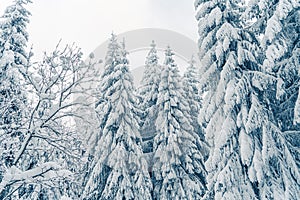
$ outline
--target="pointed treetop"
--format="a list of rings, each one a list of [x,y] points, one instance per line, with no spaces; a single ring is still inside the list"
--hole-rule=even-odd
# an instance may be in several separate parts
[[[194,54],[190,57],[192,58],[187,62],[191,65],[189,66],[194,66],[196,62]]]
[[[173,58],[173,55],[175,55],[169,45],[168,45],[166,50],[165,51],[165,60],[164,64],[167,65],[169,65],[173,67],[176,66],[175,62]]]
[[[123,41],[121,43],[121,53],[122,57],[121,60],[122,58],[122,63],[125,64],[129,64],[129,60],[127,59],[127,55],[130,53],[126,50],[126,46],[125,39],[123,36]]]
[[[111,33],[111,38],[116,38],[116,33],[115,35],[113,30]]]
[[[114,32],[111,33],[110,41],[112,42],[114,42],[112,41],[117,42],[117,36],[118,35],[114,34]]]
[[[30,0],[14,0],[12,5],[8,6],[5,10],[5,14],[3,15],[2,16],[2,17],[6,17],[6,14],[16,10],[16,8],[18,9],[22,8],[20,9],[24,9],[23,6],[24,5],[26,5],[33,2]],[[25,13],[23,10],[22,14],[26,16],[28,16],[32,14],[27,10],[25,10]],[[14,17],[18,17],[18,15],[14,15]]]
[[[24,66],[28,66],[27,65],[29,55],[26,51],[27,42],[28,42],[29,35],[27,31],[27,24],[29,23],[29,19],[30,13],[27,9],[23,7],[23,4],[26,4],[31,1],[21,0],[17,0],[19,1],[14,1],[12,5],[7,7],[4,13],[1,17],[4,20],[1,20],[0,27],[1,31],[0,32],[0,43],[1,51],[6,50],[4,51],[8,51],[12,50],[15,55],[13,61],[18,65],[20,64]],[[1,58],[3,55],[3,51],[2,53]]]
[[[108,50],[105,59],[105,65],[107,66],[111,65],[115,65],[119,64],[120,60],[120,56],[121,54],[120,50],[120,46],[117,40],[117,36],[113,33],[112,32],[111,37],[109,40],[108,46]]]
[[[126,53],[127,56],[128,52],[126,50],[126,44],[125,37],[123,37],[123,39],[121,43],[121,47],[122,53]]]
[[[126,41],[124,36],[123,39],[121,43],[121,46],[123,50],[126,48]]]
[[[174,55],[174,54],[170,46],[171,45],[168,45],[165,51],[166,56],[167,55],[172,55],[170,56]]]
[[[194,55],[192,55],[191,59],[188,61],[189,65],[186,70],[184,74],[184,82],[187,82],[192,81],[190,80],[185,80],[188,79],[192,78],[193,80],[193,82],[198,82],[196,76],[197,76],[196,73],[196,66],[195,68],[196,61]],[[186,83],[188,84],[190,83]]]
[[[116,33],[115,35],[113,31],[111,34],[110,40],[109,38],[109,43],[108,47],[109,49],[112,44],[114,46],[116,43],[117,45],[117,36]]]
[[[154,40],[152,40],[152,42],[150,46],[152,47],[150,48],[154,48],[152,49],[156,48],[156,44]]]
[[[151,48],[147,56],[145,64],[148,65],[157,65],[158,63],[159,56],[158,58],[157,54],[156,45],[153,39],[152,42],[150,45]]]

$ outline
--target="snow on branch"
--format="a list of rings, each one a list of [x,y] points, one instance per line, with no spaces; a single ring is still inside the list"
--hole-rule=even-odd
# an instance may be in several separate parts
[[[64,169],[55,162],[48,162],[41,164],[41,165],[29,170],[23,171],[14,166],[7,170],[1,182],[0,183],[0,193],[7,187],[8,187],[14,184],[20,185],[26,183],[34,183],[34,180],[37,178],[44,180],[49,180],[57,178],[55,177],[65,178],[72,175],[72,172],[69,171]]]

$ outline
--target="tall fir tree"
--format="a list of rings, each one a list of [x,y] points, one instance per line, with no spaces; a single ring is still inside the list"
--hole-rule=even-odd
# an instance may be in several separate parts
[[[258,2],[258,6],[250,3],[250,7],[255,8],[262,14],[258,17],[256,22],[249,27],[259,27],[260,33],[262,36],[261,46],[263,58],[263,70],[266,74],[270,74],[277,77],[280,80],[275,88],[267,92],[266,98],[270,105],[270,107],[274,116],[272,120],[281,132],[280,136],[284,142],[284,146],[288,146],[287,153],[291,153],[299,168],[300,164],[299,141],[299,135],[300,125],[297,121],[297,99],[299,95],[299,54],[300,50],[299,35],[299,26],[300,10],[299,12],[300,2],[291,0],[267,1],[267,0]],[[279,180],[281,187],[280,189],[276,188],[274,189],[277,193],[281,193],[281,197],[287,199],[300,198],[292,195],[300,188],[299,182],[294,182],[288,183],[290,179]],[[277,159],[272,158],[272,165],[274,165],[271,169],[276,169],[276,171],[284,172],[284,167],[277,168],[278,163],[273,161]],[[278,149],[279,158],[281,157],[286,158],[290,156],[282,155],[282,149]],[[286,188],[281,185],[288,185],[291,184],[297,187],[288,187],[286,186],[287,189],[279,190],[282,188]],[[282,158],[277,161],[282,163]],[[291,171],[295,171],[295,167],[293,167]],[[299,170],[293,173],[299,174]],[[290,159],[288,163],[293,163]],[[249,10],[253,12],[253,8]],[[273,98],[276,94],[277,98]]]
[[[300,50],[299,35],[299,8],[300,4],[298,1],[288,0],[280,0],[274,1],[272,0],[254,1],[250,1],[246,14],[250,22],[249,29],[254,30],[261,36],[261,52],[264,72],[276,76],[280,81],[277,85],[276,90],[270,90],[267,98],[271,103],[272,113],[274,113],[274,122],[284,135],[290,150],[296,160],[298,167],[300,166],[300,161],[299,142],[299,131],[300,125],[297,121],[297,96],[299,96],[299,54]],[[278,98],[273,98],[275,91]]]
[[[256,69],[255,57],[251,51],[251,43],[255,43],[250,34],[243,31],[239,25],[239,6],[233,1],[213,1],[197,0],[194,5],[198,8],[197,18],[199,25],[199,46],[200,50],[199,55],[202,66],[201,71],[200,89],[206,93],[201,111],[199,117],[199,121],[205,129],[206,140],[210,146],[210,154],[206,164],[208,186],[208,192],[203,199],[256,199],[254,190],[250,180],[241,161],[241,152],[242,144],[239,144],[240,129],[237,124],[237,116],[240,110],[235,99],[235,88],[243,75],[243,71]]]
[[[281,81],[276,77],[261,70],[257,54],[257,42],[253,36],[254,34],[243,29],[240,19],[240,13],[241,7],[233,1],[215,1],[211,2],[203,1],[196,1],[196,6],[199,6],[198,18],[199,22],[200,45],[200,58],[202,62],[204,74],[200,82],[202,86],[207,92],[200,115],[200,121],[206,127],[205,132],[207,140],[211,146],[211,151],[206,166],[209,173],[208,178],[208,192],[204,199],[297,199],[297,183],[293,177],[299,177],[299,173],[281,132],[274,123],[274,118],[269,99],[269,91],[274,91]],[[274,92],[272,98],[276,99]],[[291,167],[286,167],[289,162]]]
[[[272,102],[277,105],[273,109],[276,116],[277,124],[283,131],[292,130],[299,130],[300,126],[294,123],[294,109],[298,94],[299,84],[299,57],[300,47],[299,36],[300,38],[299,30],[300,26],[298,22],[300,18],[300,2],[294,1],[284,1],[280,0],[274,7],[275,7],[273,14],[265,21],[267,21],[263,39],[262,42],[262,46],[265,51],[265,58],[263,64],[263,68],[266,73],[274,74],[283,81],[276,87],[281,97],[280,101]],[[281,95],[280,90],[282,90]]]
[[[294,108],[298,93],[299,84],[298,73],[297,69],[299,64],[299,22],[299,10],[300,4],[298,1],[288,0],[280,0],[276,1],[272,0],[267,0],[259,1],[255,0],[249,2],[248,8],[245,13],[246,17],[250,22],[254,21],[254,23],[249,23],[249,29],[254,31],[261,36],[261,50],[263,69],[264,72],[276,76],[282,80],[277,86],[277,89],[280,100],[274,99],[270,99],[274,105],[273,109],[278,126],[284,131],[297,128],[293,125],[294,113]]]
[[[94,168],[97,163],[100,156],[100,151],[99,147],[102,145],[99,143],[101,136],[102,132],[107,122],[109,114],[111,111],[111,104],[107,99],[111,92],[109,87],[113,83],[117,81],[112,75],[115,67],[121,63],[121,57],[120,46],[118,43],[116,35],[112,34],[110,41],[108,45],[108,50],[105,59],[105,69],[102,73],[100,78],[99,85],[101,87],[96,88],[95,95],[98,100],[96,100],[95,107],[96,113],[98,120],[97,125],[99,126],[99,130],[93,131],[87,141],[88,147],[87,151],[89,155],[86,161],[84,169],[85,170],[82,181],[84,189],[84,196],[88,196],[86,185],[91,178],[91,172],[96,173]],[[95,185],[101,181],[103,185],[103,180],[99,178],[95,181]]]
[[[142,111],[143,115],[141,118],[142,123],[141,128],[141,134],[145,141],[144,150],[146,153],[152,151],[153,147],[153,137],[156,132],[155,125],[155,121],[157,117],[157,106],[158,90],[160,79],[160,73],[161,67],[158,63],[158,57],[156,48],[156,44],[152,40],[151,48],[146,59],[145,66],[145,70],[142,78],[141,85],[138,90],[138,93],[141,99],[140,107]]]
[[[20,130],[25,121],[26,99],[25,87],[21,72],[22,72],[27,68],[29,57],[26,51],[26,47],[28,39],[28,34],[26,28],[29,21],[30,12],[24,7],[32,1],[29,0],[15,0],[13,4],[5,9],[4,15],[0,18],[1,22],[0,23],[0,182],[5,171],[13,165],[15,164],[15,153],[19,150],[21,143],[24,139],[25,130]]]
[[[134,90],[132,77],[129,71],[129,63],[126,57],[127,53],[124,46],[121,50],[115,35],[112,35],[109,45],[106,58],[105,69],[101,77],[101,83],[100,87],[101,93],[101,98],[98,105],[100,109],[99,118],[101,120],[101,133],[97,148],[98,153],[96,154],[98,159],[87,183],[84,194],[84,199],[151,199],[151,190],[152,186],[148,171],[147,164],[142,155],[141,138],[139,133],[136,113],[134,113],[136,100],[133,91]]]
[[[276,76],[280,81],[276,88],[277,98],[273,98],[275,92],[269,91],[267,99],[270,103],[274,117],[273,121],[276,125],[278,134],[275,135],[275,138],[271,138],[276,145],[277,151],[273,154],[266,156],[265,162],[269,162],[269,178],[275,183],[270,189],[270,193],[274,193],[279,197],[285,199],[296,199],[300,198],[298,192],[300,189],[299,174],[300,158],[299,144],[295,141],[299,141],[300,124],[295,121],[297,116],[295,112],[297,108],[297,102],[299,87],[300,44],[299,39],[300,1],[287,0],[287,1],[280,0],[273,4],[274,8],[272,14],[268,15],[266,19],[266,24],[264,34],[262,41],[262,48],[265,52],[265,56],[263,64],[263,70],[267,73]],[[291,164],[288,168],[287,163]],[[297,164],[295,167],[294,160]],[[271,194],[267,194],[272,197]]]
[[[189,120],[185,114],[188,110],[188,106],[184,96],[184,92],[182,88],[181,78],[177,66],[172,57],[174,54],[168,46],[168,48],[165,53],[165,60],[163,68],[162,66],[161,78],[157,103],[158,107],[158,117],[156,121],[156,125],[157,133],[154,139],[153,177],[154,183],[153,199],[199,199],[204,193],[206,188],[205,185],[205,172],[203,164],[203,157],[199,149],[199,139],[197,134],[195,134]]]
[[[199,69],[196,68],[196,62],[194,57],[193,55],[186,70],[183,77],[183,88],[185,93],[185,97],[188,103],[189,107],[189,113],[191,120],[191,122],[195,132],[199,135],[203,141],[204,137],[202,129],[199,123],[198,122],[198,114],[199,114],[202,102],[202,98],[199,92]]]

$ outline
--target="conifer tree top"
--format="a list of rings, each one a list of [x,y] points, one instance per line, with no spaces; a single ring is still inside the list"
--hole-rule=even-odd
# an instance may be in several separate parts
[[[172,67],[177,67],[177,66],[174,60],[173,56],[175,55],[170,46],[167,46],[167,49],[165,51],[165,59],[164,64],[167,65],[171,66]]]
[[[151,46],[151,48],[147,56],[147,58],[145,64],[148,65],[157,65],[158,63],[158,59],[159,59],[157,55],[156,45],[154,41],[155,40],[153,40],[150,46]]]

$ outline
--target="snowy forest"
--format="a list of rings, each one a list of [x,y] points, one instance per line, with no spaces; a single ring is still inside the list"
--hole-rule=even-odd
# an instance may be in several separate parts
[[[98,62],[91,53],[88,59],[84,58],[80,48],[72,44],[63,46],[59,43],[52,52],[46,52],[39,62],[32,62],[33,50],[28,44],[29,36],[27,29],[31,15],[26,7],[32,0],[14,0],[13,4],[7,8],[0,19],[0,200],[64,200],[68,199],[81,200],[148,200],[152,199],[163,200],[296,200],[300,200],[300,91],[299,87],[300,71],[300,0],[252,0],[248,1],[226,0],[194,0],[195,16],[198,23],[198,54],[191,57],[190,64],[182,76],[174,59],[174,53],[171,46],[166,47],[164,58],[158,57],[155,41],[148,41],[151,48],[145,60],[145,70],[139,88],[134,85],[125,42],[112,33],[104,60]],[[102,61],[105,67],[102,72],[95,66]],[[200,59],[200,65],[195,62],[195,56]],[[74,98],[80,94],[84,99]],[[159,64],[159,59],[163,59],[163,64]]]

